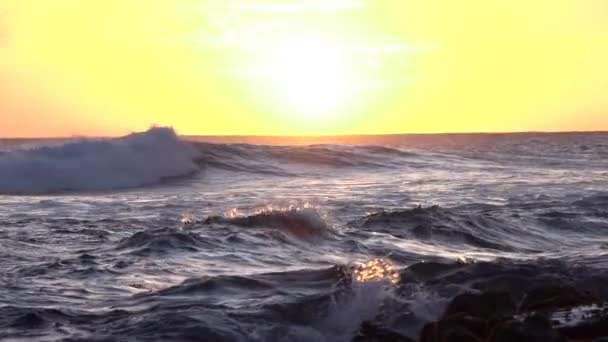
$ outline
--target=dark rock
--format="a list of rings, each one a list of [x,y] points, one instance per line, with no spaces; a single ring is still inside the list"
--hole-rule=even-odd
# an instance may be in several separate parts
[[[608,316],[605,316],[598,319],[591,321],[587,321],[572,327],[564,327],[557,329],[560,333],[570,339],[575,340],[594,340],[602,338],[608,340]]]
[[[455,331],[448,332],[442,341],[445,342],[483,342],[484,340],[468,331],[459,330],[455,330]]]
[[[414,342],[414,340],[408,337],[402,335],[398,333],[374,323],[368,321],[364,321],[361,325],[360,329],[357,335],[353,338],[352,342]]]
[[[449,305],[444,316],[448,316],[460,313],[465,313],[469,315],[488,319],[494,316],[499,316],[510,315],[515,312],[516,306],[510,294],[506,292],[487,292],[489,293],[475,294],[467,293],[455,297]]]
[[[559,308],[572,307],[586,305],[594,303],[598,301],[596,297],[587,292],[581,292],[571,286],[546,286],[542,287],[538,287],[528,292],[523,300],[520,309],[524,311],[551,310]]]
[[[474,284],[474,288],[483,292],[506,292],[510,293],[513,299],[517,302],[521,301],[531,286],[535,279],[521,275],[513,274],[507,274],[505,275],[499,275],[485,279]]]
[[[432,322],[423,326],[423,327],[420,333],[419,340],[421,342],[430,342],[441,341],[442,337],[441,331],[439,326],[439,322]]]
[[[544,317],[535,315],[525,319],[523,322],[512,320],[499,325],[493,331],[488,340],[490,342],[510,342],[514,341],[523,342],[565,342],[566,340],[557,331],[552,329],[550,321]]]
[[[453,316],[447,317],[437,322],[427,324],[423,328],[420,335],[420,342],[459,341],[468,341],[472,342],[484,340],[487,334],[487,324],[485,320],[478,318],[469,316],[465,314],[458,314]]]

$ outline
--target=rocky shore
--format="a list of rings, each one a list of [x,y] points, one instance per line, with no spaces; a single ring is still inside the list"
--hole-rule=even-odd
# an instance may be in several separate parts
[[[418,336],[407,336],[399,332],[398,327],[388,327],[377,321],[367,321],[362,324],[358,333],[352,342],[382,342],[386,341],[405,342],[419,341],[424,342],[551,342],[588,341],[593,342],[608,341],[608,306],[606,295],[608,284],[602,281],[606,275],[599,275],[595,282],[577,282],[575,278],[562,275],[551,275],[533,272],[534,267],[525,266],[511,267],[508,272],[498,272],[468,284],[463,274],[479,273],[480,269],[496,267],[487,265],[470,265],[458,264],[450,265],[429,263],[413,265],[403,272],[408,276],[424,279],[427,284],[439,284],[459,278],[464,281],[466,290],[452,299],[441,317],[434,322],[426,323],[420,330]]]

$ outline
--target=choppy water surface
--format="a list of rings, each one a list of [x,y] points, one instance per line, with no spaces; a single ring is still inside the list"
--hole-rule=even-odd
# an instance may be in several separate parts
[[[497,275],[544,275],[594,287],[606,295],[608,259],[608,133],[401,136],[367,137],[345,143],[305,145],[267,145],[215,143],[178,139],[170,129],[157,129],[115,140],[75,141],[5,141],[0,144],[0,247],[0,341],[350,341],[363,320],[377,320],[406,335],[415,336],[423,323],[440,316],[448,299]],[[378,258],[384,261],[382,280],[361,281],[361,265]],[[439,280],[433,275],[450,271]]]

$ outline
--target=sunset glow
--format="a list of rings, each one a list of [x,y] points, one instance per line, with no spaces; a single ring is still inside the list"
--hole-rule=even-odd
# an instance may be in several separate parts
[[[174,126],[181,134],[241,134],[276,135],[557,130],[608,130],[608,5],[601,0],[527,1],[472,1],[465,4],[455,1],[321,0],[208,0],[145,1],[141,0],[0,0],[0,136],[118,135],[147,128],[152,124]]]

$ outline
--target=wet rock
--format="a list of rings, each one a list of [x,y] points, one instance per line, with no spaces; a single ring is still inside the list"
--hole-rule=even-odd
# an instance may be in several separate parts
[[[463,314],[457,314],[443,319],[437,322],[430,323],[424,326],[420,335],[420,342],[437,342],[452,341],[450,342],[465,341],[475,342],[478,341],[484,341],[488,330],[487,322],[481,318],[473,317]]]
[[[467,293],[455,297],[449,305],[444,316],[450,316],[459,313],[464,313],[475,317],[488,318],[495,316],[511,315],[515,312],[516,306],[510,294],[506,292],[490,292],[486,293],[478,294]]]
[[[598,301],[596,297],[587,292],[582,292],[571,286],[545,286],[541,287],[538,287],[528,292],[522,302],[520,309],[522,311],[553,310],[558,308],[571,307],[585,305],[594,303]]]
[[[514,341],[523,342],[564,342],[566,341],[562,335],[551,327],[551,323],[546,317],[535,315],[527,318],[522,322],[514,320],[507,321],[497,326],[491,334],[488,340],[490,342],[510,342]]]
[[[408,337],[402,335],[398,333],[372,322],[367,321],[362,323],[359,331],[357,335],[353,338],[352,342],[414,342],[414,340]]]
[[[474,288],[483,292],[507,292],[511,294],[512,298],[516,301],[521,301],[531,286],[531,284],[535,279],[521,275],[513,274],[507,274],[505,275],[499,275],[485,279],[474,284]]]
[[[457,331],[452,331],[447,334],[446,335],[442,341],[445,342],[483,342],[484,340],[468,331],[463,331],[455,330]]]
[[[566,337],[572,340],[589,340],[598,341],[603,340],[608,341],[608,315],[589,321],[583,322],[575,326],[567,327],[563,327],[558,329],[559,332]]]

